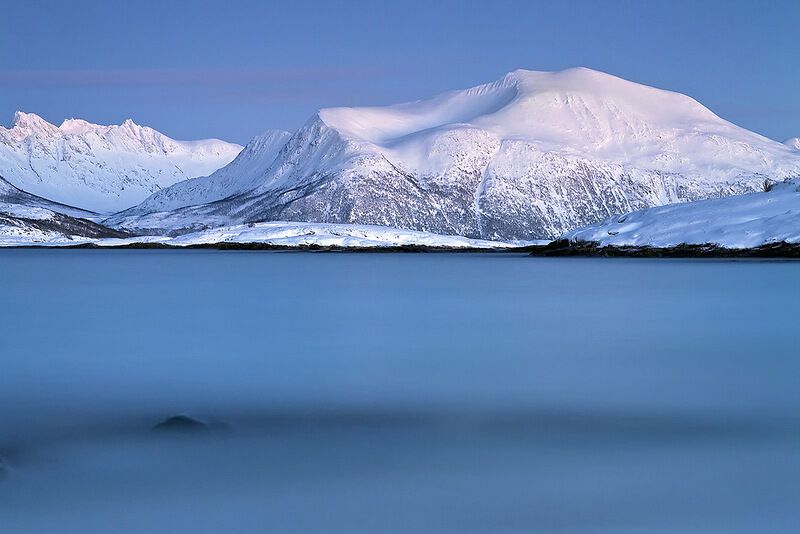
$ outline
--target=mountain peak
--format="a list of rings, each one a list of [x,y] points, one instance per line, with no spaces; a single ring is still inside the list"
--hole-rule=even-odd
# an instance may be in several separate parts
[[[641,146],[643,140],[651,140],[657,152],[670,145],[670,139],[683,135],[688,136],[697,128],[720,134],[754,137],[720,118],[689,96],[644,85],[584,67],[577,67],[555,72],[536,71],[520,69],[512,71],[495,81],[467,89],[447,92],[422,100],[382,107],[336,108],[322,109],[319,114],[324,123],[350,138],[361,139],[386,148],[392,148],[407,140],[454,128],[478,128],[501,140],[524,140],[545,147],[568,147],[569,151],[614,159],[626,157],[632,144]]]
[[[56,129],[56,127],[39,116],[35,114],[16,110],[10,127],[13,129],[18,129],[42,131],[47,131]]]
[[[135,123],[131,118],[127,118],[129,119],[124,120],[120,127],[122,127],[134,129],[135,128],[141,128],[143,127]]]
[[[116,129],[122,129],[137,132],[147,128],[137,124],[131,119],[126,119],[120,126],[105,126],[89,122],[83,119],[75,118],[69,118],[64,120],[58,127],[35,114],[21,111],[17,111],[14,115],[10,128],[26,131],[43,131],[54,134],[58,133],[76,135],[81,135],[93,131],[106,131]]]
[[[627,103],[640,108],[657,107],[666,103],[684,108],[690,107],[706,109],[689,96],[679,93],[660,89],[628,80],[611,74],[585,67],[574,67],[554,72],[517,69],[507,74],[502,80],[511,81],[523,96],[560,94],[565,95],[590,95],[594,98],[614,101],[621,106]]]
[[[101,128],[97,125],[89,122],[82,119],[72,118],[64,120],[58,128],[61,131],[68,134],[80,135],[99,128]]]
[[[619,79],[618,77],[601,71],[581,66],[577,66],[555,71],[541,71],[521,68],[513,70],[506,74],[506,77],[512,78],[523,79],[528,77],[551,76],[568,76],[579,77],[612,78]]]
[[[800,137],[794,137],[789,139],[788,139],[783,143],[786,145],[796,150],[800,150]]]

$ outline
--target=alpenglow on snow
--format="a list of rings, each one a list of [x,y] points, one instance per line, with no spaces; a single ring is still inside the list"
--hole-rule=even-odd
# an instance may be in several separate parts
[[[67,119],[58,127],[33,114],[16,112],[11,128],[0,127],[0,175],[19,189],[61,203],[100,213],[112,213],[135,205],[160,189],[186,179],[209,174],[232,161],[243,147],[215,139],[195,141],[176,141],[148,127],[138,125],[129,119],[118,126],[100,126],[78,119]]]
[[[664,204],[724,196],[760,190],[766,179],[779,180],[800,174],[800,154],[788,147],[725,121],[688,96],[642,85],[589,69],[575,68],[557,73],[517,70],[490,84],[442,94],[426,100],[384,107],[323,109],[290,138],[270,166],[242,179],[254,187],[212,204],[183,208],[165,213],[141,206],[108,222],[125,228],[174,229],[276,220],[371,224],[489,239],[522,239],[555,238],[567,231],[620,213]]]

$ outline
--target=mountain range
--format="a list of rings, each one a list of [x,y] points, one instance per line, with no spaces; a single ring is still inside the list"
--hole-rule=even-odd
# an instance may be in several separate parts
[[[502,241],[551,239],[624,213],[660,206],[762,191],[777,183],[800,176],[800,152],[796,138],[781,144],[725,121],[688,96],[642,85],[590,69],[578,68],[558,72],[514,71],[491,83],[414,102],[381,107],[322,109],[294,134],[271,129],[243,147],[215,140],[180,142],[127,120],[122,126],[99,126],[72,119],[56,127],[31,114],[18,114],[11,129],[0,129],[0,174],[18,188],[58,202],[113,215],[96,219],[122,232],[172,236],[237,225],[263,228],[266,221],[390,226],[408,230]]]
[[[18,188],[35,195],[95,212],[110,214],[137,204],[156,191],[186,179],[209,174],[232,161],[241,150],[241,146],[214,139],[195,141],[176,141],[153,129],[127,120],[120,125],[105,126],[93,124],[79,119],[67,119],[58,127],[33,114],[17,112],[10,128],[0,127],[0,176]]]

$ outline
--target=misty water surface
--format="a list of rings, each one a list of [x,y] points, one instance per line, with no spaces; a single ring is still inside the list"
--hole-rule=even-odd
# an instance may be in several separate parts
[[[800,521],[800,348],[797,332],[800,262],[544,259],[502,254],[337,254],[186,251],[0,250],[0,532],[21,532],[676,532],[795,532]],[[192,435],[155,434],[150,427],[174,414],[189,414],[221,428]]]

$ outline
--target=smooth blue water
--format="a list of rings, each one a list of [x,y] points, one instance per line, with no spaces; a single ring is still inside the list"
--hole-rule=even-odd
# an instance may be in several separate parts
[[[11,468],[0,481],[0,531],[5,532],[265,532],[488,532],[793,531],[800,522],[800,344],[797,333],[800,262],[588,259],[542,259],[500,254],[337,254],[183,251],[0,250],[0,455]],[[230,433],[187,439],[155,439],[148,427],[175,412],[230,424]]]

